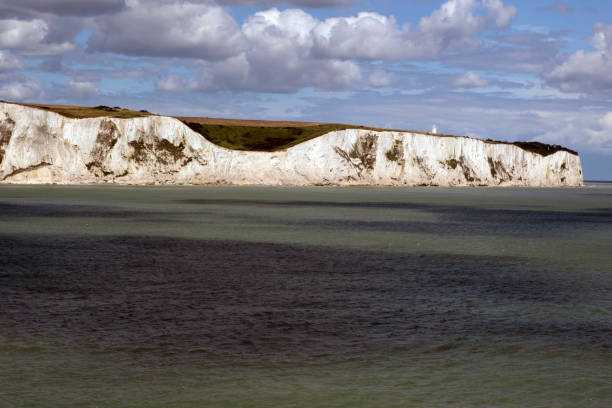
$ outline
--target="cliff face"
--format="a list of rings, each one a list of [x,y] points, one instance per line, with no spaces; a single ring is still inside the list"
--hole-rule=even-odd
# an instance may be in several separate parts
[[[447,137],[405,132],[378,132],[356,129],[333,132],[280,152],[250,152],[230,150],[214,145],[176,119],[159,116],[125,119],[104,118],[70,119],[48,111],[0,102],[0,183],[61,183],[68,184],[109,182],[129,184],[177,183],[192,184],[339,185],[405,185],[580,186],[583,182],[580,158],[566,150],[543,156],[510,144],[491,143],[465,137]]]

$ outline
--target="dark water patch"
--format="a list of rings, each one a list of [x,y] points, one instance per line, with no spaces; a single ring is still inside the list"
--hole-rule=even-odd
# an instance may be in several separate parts
[[[193,216],[213,213],[204,210],[188,213],[189,212],[173,213],[165,211],[133,210],[128,210],[115,207],[87,205],[74,205],[41,203],[33,204],[16,204],[4,202],[0,202],[0,219],[10,219],[36,217],[45,218],[110,218],[126,220],[132,219],[137,220],[147,220],[147,222],[181,222],[178,219],[168,218],[176,215],[185,216]]]
[[[314,228],[334,230],[377,231],[455,235],[513,235],[546,236],[551,233],[568,233],[581,229],[595,229],[608,228],[612,222],[612,208],[599,208],[586,211],[560,212],[561,211],[481,209],[475,207],[431,205],[433,204],[373,202],[354,203],[290,201],[220,200],[187,200],[192,204],[196,202],[202,205],[183,208],[179,211],[169,211],[134,209],[108,206],[37,203],[19,204],[0,201],[0,220],[10,220],[25,219],[32,217],[45,218],[76,218],[109,219],[127,222],[143,222],[159,224],[182,224],[206,217],[255,223],[263,225],[280,225],[301,228]],[[218,208],[210,208],[218,205],[227,205],[295,207],[305,207],[320,208],[325,206],[343,208],[390,209],[406,209],[422,211],[436,215],[436,221],[403,220],[392,217],[388,220],[370,220],[362,217],[358,219],[296,217],[280,219],[273,214],[267,215],[241,213],[220,212]]]
[[[183,199],[177,201],[181,203],[200,205],[219,205],[242,206],[275,207],[319,207],[342,208],[361,208],[366,209],[370,208],[410,210],[427,210],[433,207],[429,204],[425,204],[405,202],[363,202],[365,201],[353,202],[319,201],[283,200],[264,200],[242,199]]]
[[[462,342],[497,341],[545,342],[594,348],[610,345],[610,322],[577,316],[569,319],[551,314],[551,310],[571,308],[595,300],[605,290],[579,277],[556,276],[554,271],[532,269],[522,259],[469,256],[425,256],[290,245],[139,237],[62,237],[2,236],[0,248],[0,331],[28,336],[47,335],[91,340],[124,349],[153,350],[158,353],[252,359],[273,359],[289,355],[309,356],[330,354],[358,356],[363,350],[390,347],[409,348],[433,345],[460,338]]]
[[[190,199],[178,201],[182,203],[206,206],[216,205],[243,206],[282,207],[288,208],[295,207],[311,207],[316,208],[320,207],[341,208],[411,210],[417,210],[446,215],[464,217],[464,219],[471,217],[478,217],[478,219],[485,219],[490,216],[497,217],[501,215],[507,218],[521,217],[544,221],[555,220],[561,220],[565,222],[612,222],[612,208],[595,209],[587,211],[561,211],[502,209],[492,209],[475,207],[403,202],[345,202],[323,201],[287,201],[236,199]]]
[[[465,224],[468,229],[485,230],[495,229],[494,224],[501,224],[500,227],[513,229],[513,225],[520,229],[520,225],[531,226],[541,224],[552,227],[563,225],[568,228],[573,224],[612,224],[612,208],[608,207],[590,209],[586,211],[557,211],[518,209],[491,209],[463,206],[455,206],[402,202],[344,202],[322,201],[285,201],[214,199],[178,200],[186,204],[196,204],[202,207],[195,210],[177,212],[153,210],[130,210],[109,206],[39,203],[16,203],[0,201],[0,218],[19,218],[36,217],[59,218],[81,218],[85,217],[106,218],[139,218],[153,220],[159,217],[171,217],[178,214],[182,217],[209,215],[219,216],[218,211],[204,209],[210,206],[240,206],[300,208],[308,207],[317,208],[325,207],[338,208],[408,210],[422,211],[438,215],[440,221],[445,221],[442,228],[451,227],[443,232],[453,233],[452,223]],[[330,219],[322,220],[294,221],[298,224],[308,223],[317,224],[335,224],[340,228],[344,222],[367,230],[373,229],[417,231],[426,232],[429,227],[436,229],[429,223],[406,221],[367,221]],[[266,220],[265,217],[257,216],[224,214],[225,217]],[[466,222],[480,225],[467,225]]]
[[[292,208],[303,207],[322,208],[326,207],[339,208],[414,210],[430,213],[438,216],[437,222],[391,220],[387,221],[373,221],[362,219],[349,220],[336,218],[307,220],[299,219],[282,221],[287,225],[348,229],[369,231],[373,230],[418,233],[463,234],[486,234],[497,235],[520,234],[546,234],[552,232],[570,232],[577,229],[605,227],[612,223],[612,208],[599,208],[586,211],[549,211],[542,209],[491,209],[463,206],[455,206],[413,203],[367,202],[274,201],[258,200],[200,200],[184,200],[183,202],[198,204],[204,207],[215,205],[243,206],[266,206]],[[243,215],[242,218],[258,218],[255,216]],[[271,216],[267,222],[275,222]]]
[[[514,222],[508,222],[502,219],[492,219],[476,222],[454,221],[437,222],[415,221],[376,221],[354,220],[322,219],[308,220],[286,221],[284,225],[307,227],[313,227],[336,230],[336,229],[366,231],[387,231],[392,232],[438,234],[459,236],[467,234],[488,235],[517,235],[544,236],[553,232],[570,232],[580,228],[580,224],[574,223],[556,222],[552,221],[544,223],[523,222],[519,219],[514,219]]]

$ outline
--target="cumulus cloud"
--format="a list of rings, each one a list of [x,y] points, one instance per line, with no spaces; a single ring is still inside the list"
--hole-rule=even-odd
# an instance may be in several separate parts
[[[20,101],[40,98],[43,94],[43,89],[41,85],[38,81],[28,78],[25,79],[13,80],[0,86],[0,97],[4,99]]]
[[[455,76],[453,82],[453,86],[461,88],[470,88],[483,87],[488,85],[488,81],[482,78],[477,74],[471,71]]]
[[[312,87],[325,90],[333,90],[342,89],[355,85],[361,81],[361,73],[359,68],[354,62],[334,59],[327,59],[321,60],[310,58],[297,59],[294,50],[278,49],[276,54],[269,54],[265,52],[249,52],[221,62],[214,63],[202,62],[197,80],[189,84],[192,90],[210,91],[225,90],[239,90],[287,93],[294,92],[305,87]]]
[[[572,54],[561,64],[557,66],[549,73],[545,77],[550,83],[559,87],[559,89],[565,92],[579,92],[599,94],[612,92],[612,25],[595,24],[594,29],[594,34],[589,41],[596,51],[590,52],[580,50]]]
[[[444,3],[430,15],[421,19],[416,29],[412,31],[409,25],[399,26],[395,18],[385,16],[372,12],[363,12],[354,17],[330,18],[318,24],[313,33],[318,52],[323,55],[342,58],[393,60],[436,57],[449,48],[460,46],[471,48],[478,47],[481,43],[471,36],[490,27],[507,28],[516,14],[516,7],[506,6],[499,0],[451,0]],[[484,9],[484,14],[476,14],[480,9]]]
[[[517,13],[517,8],[514,6],[505,6],[501,0],[483,0],[483,5],[488,11],[488,18],[492,18],[496,27],[499,28],[509,28],[513,20]]]
[[[319,21],[304,11],[297,9],[289,9],[281,12],[275,8],[251,15],[243,25],[241,30],[246,47],[238,54],[222,60],[216,61],[201,60],[197,61],[198,73],[195,80],[187,84],[172,75],[158,82],[157,87],[164,90],[185,89],[206,91],[235,90],[278,92],[294,92],[305,87],[314,87],[318,89],[339,89],[348,87],[357,83],[362,79],[359,67],[352,61],[335,58],[319,58],[313,54],[313,42],[312,31]]]
[[[74,48],[73,44],[69,42],[48,42],[49,28],[47,22],[41,19],[26,20],[10,19],[0,20],[0,48],[15,50],[25,55],[52,55],[62,53],[70,50]]]
[[[409,27],[399,27],[394,17],[387,17],[374,12],[361,12],[357,16],[332,18],[317,23],[312,28],[311,38],[316,47],[315,51],[322,56],[341,58],[398,60],[410,54],[419,54],[414,51],[415,45],[411,38]]]
[[[418,34],[419,44],[427,50],[431,50],[436,56],[448,48],[458,45],[479,48],[480,41],[472,37],[473,34],[483,31],[490,27],[494,27],[504,29],[509,27],[517,11],[515,6],[505,6],[501,0],[484,0],[480,2],[473,0],[452,0],[445,3],[430,16],[421,19],[418,26]],[[484,9],[484,13],[475,13],[481,9]]]
[[[501,0],[448,0],[429,16],[421,19],[416,29],[412,30],[408,24],[400,26],[393,16],[385,16],[375,12],[362,12],[354,16],[329,18],[322,21],[299,9],[279,11],[275,8],[250,15],[240,29],[230,14],[220,6],[209,1],[160,2],[156,7],[146,7],[143,0],[130,0],[125,10],[117,14],[99,19],[89,41],[89,49],[132,55],[187,57],[215,60],[234,57],[247,48],[249,52],[265,43],[269,44],[273,53],[277,45],[269,42],[284,40],[275,34],[281,31],[301,39],[299,45],[302,49],[306,44],[313,55],[320,58],[375,60],[398,60],[414,58],[432,58],[453,47],[476,48],[481,44],[473,35],[489,28],[507,28],[516,14],[516,7],[504,5]],[[302,5],[311,4],[332,5],[338,2],[326,1],[311,2],[295,0]]]
[[[504,6],[500,0],[450,0],[445,3],[429,17],[422,19],[416,31],[407,26],[399,26],[394,18],[371,12],[363,12],[351,17],[336,17],[320,20],[300,9],[289,9],[281,11],[275,8],[255,13],[247,18],[240,30],[244,47],[240,53],[215,61],[202,57],[198,76],[195,82],[184,84],[171,76],[158,82],[158,88],[166,90],[188,88],[202,90],[237,89],[279,92],[292,92],[303,87],[310,86],[321,89],[337,89],[351,86],[361,82],[361,71],[355,60],[398,60],[412,58],[428,58],[439,55],[449,47],[468,43],[473,34],[491,27],[506,27],[516,12],[515,8]],[[383,72],[375,72],[367,79],[371,86],[388,86],[391,82],[390,74]],[[485,14],[476,14],[479,8],[484,8]]]
[[[506,5],[500,0],[448,0],[413,27],[399,24],[394,17],[372,12],[361,12],[354,16],[319,19],[301,9],[270,9],[248,16],[240,27],[225,5],[295,4],[304,7],[332,7],[346,5],[354,1],[348,0],[94,0],[84,5],[82,13],[72,10],[81,0],[24,0],[15,7],[29,10],[32,14],[27,17],[0,20],[0,47],[19,55],[60,55],[74,48],[72,43],[77,31],[59,28],[75,26],[80,30],[85,26],[91,30],[87,51],[145,57],[185,58],[182,63],[195,69],[191,80],[173,74],[157,81],[157,89],[168,91],[199,90],[205,91],[234,90],[277,92],[293,92],[305,87],[332,90],[364,84],[358,61],[395,61],[417,59],[434,59],[444,55],[481,49],[479,34],[490,29],[506,29],[516,14],[516,7]],[[393,80],[392,75],[382,69],[367,74],[366,81],[372,87],[389,86]],[[37,69],[44,70],[62,69],[62,64],[42,65]],[[98,15],[95,20],[78,16]]]
[[[93,28],[92,34],[88,42],[88,49],[96,51],[111,52],[129,55],[142,56],[187,57],[217,60],[236,55],[244,48],[242,35],[236,22],[226,9],[214,4],[164,3],[149,8],[144,0],[134,0],[129,3],[129,7],[118,14],[98,19]]]
[[[71,95],[76,98],[87,98],[97,95],[99,90],[97,86],[92,82],[84,80],[75,79],[70,81],[68,85],[68,90]]]

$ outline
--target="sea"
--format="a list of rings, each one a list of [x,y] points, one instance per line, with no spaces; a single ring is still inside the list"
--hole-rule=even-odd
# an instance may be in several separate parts
[[[592,182],[581,188],[453,188],[189,186],[44,186],[0,185],[0,407],[612,407],[612,184]]]

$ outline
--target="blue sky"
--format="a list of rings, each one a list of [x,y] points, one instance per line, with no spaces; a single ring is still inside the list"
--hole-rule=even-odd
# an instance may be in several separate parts
[[[567,146],[580,152],[586,179],[612,179],[612,3],[608,1],[414,0],[291,0],[285,1],[229,0],[0,0],[0,99],[65,104],[122,106],[165,114],[221,117],[341,122],[406,129],[428,130],[436,123],[439,132],[504,140],[534,140]]]

